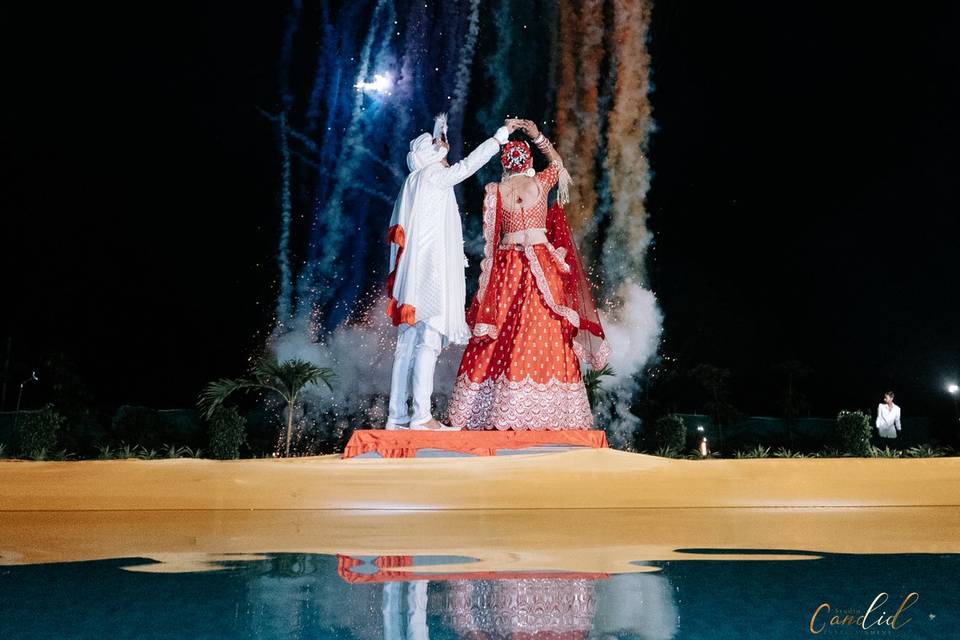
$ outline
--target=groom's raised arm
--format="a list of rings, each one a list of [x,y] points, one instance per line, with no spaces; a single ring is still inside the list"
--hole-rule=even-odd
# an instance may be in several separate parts
[[[438,184],[451,187],[467,179],[475,173],[495,155],[499,152],[500,146],[508,141],[509,131],[506,126],[501,126],[493,136],[485,141],[475,149],[464,159],[435,173],[434,178]]]

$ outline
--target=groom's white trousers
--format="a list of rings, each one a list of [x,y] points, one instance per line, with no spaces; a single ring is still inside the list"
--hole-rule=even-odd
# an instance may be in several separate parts
[[[435,329],[421,320],[414,325],[401,324],[398,328],[397,343],[393,365],[387,429],[404,428],[411,424],[417,425],[431,421],[431,399],[436,363],[441,351],[443,342],[442,335]],[[408,415],[407,398],[412,393],[413,398],[412,416]]]

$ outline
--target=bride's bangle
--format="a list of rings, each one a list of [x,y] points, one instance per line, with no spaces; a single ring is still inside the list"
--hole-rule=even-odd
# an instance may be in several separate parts
[[[543,151],[547,149],[551,146],[551,141],[542,134],[533,142],[537,147]]]

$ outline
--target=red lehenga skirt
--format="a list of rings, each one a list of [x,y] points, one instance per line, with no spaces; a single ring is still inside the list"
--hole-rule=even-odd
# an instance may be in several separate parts
[[[449,408],[449,423],[462,429],[539,430],[588,429],[593,428],[593,420],[573,343],[574,328],[549,307],[542,290],[548,291],[554,300],[563,300],[563,287],[558,266],[547,244],[528,246],[515,245],[509,248],[498,248],[494,256],[498,281],[489,283],[495,294],[499,332],[495,340],[488,336],[473,336],[466,349],[458,373]]]

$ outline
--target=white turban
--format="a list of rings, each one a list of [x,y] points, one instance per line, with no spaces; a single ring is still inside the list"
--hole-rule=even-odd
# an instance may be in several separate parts
[[[440,161],[447,156],[447,148],[440,145],[434,145],[432,135],[428,133],[423,133],[410,142],[410,151],[407,155],[407,162],[408,168],[411,172]]]

